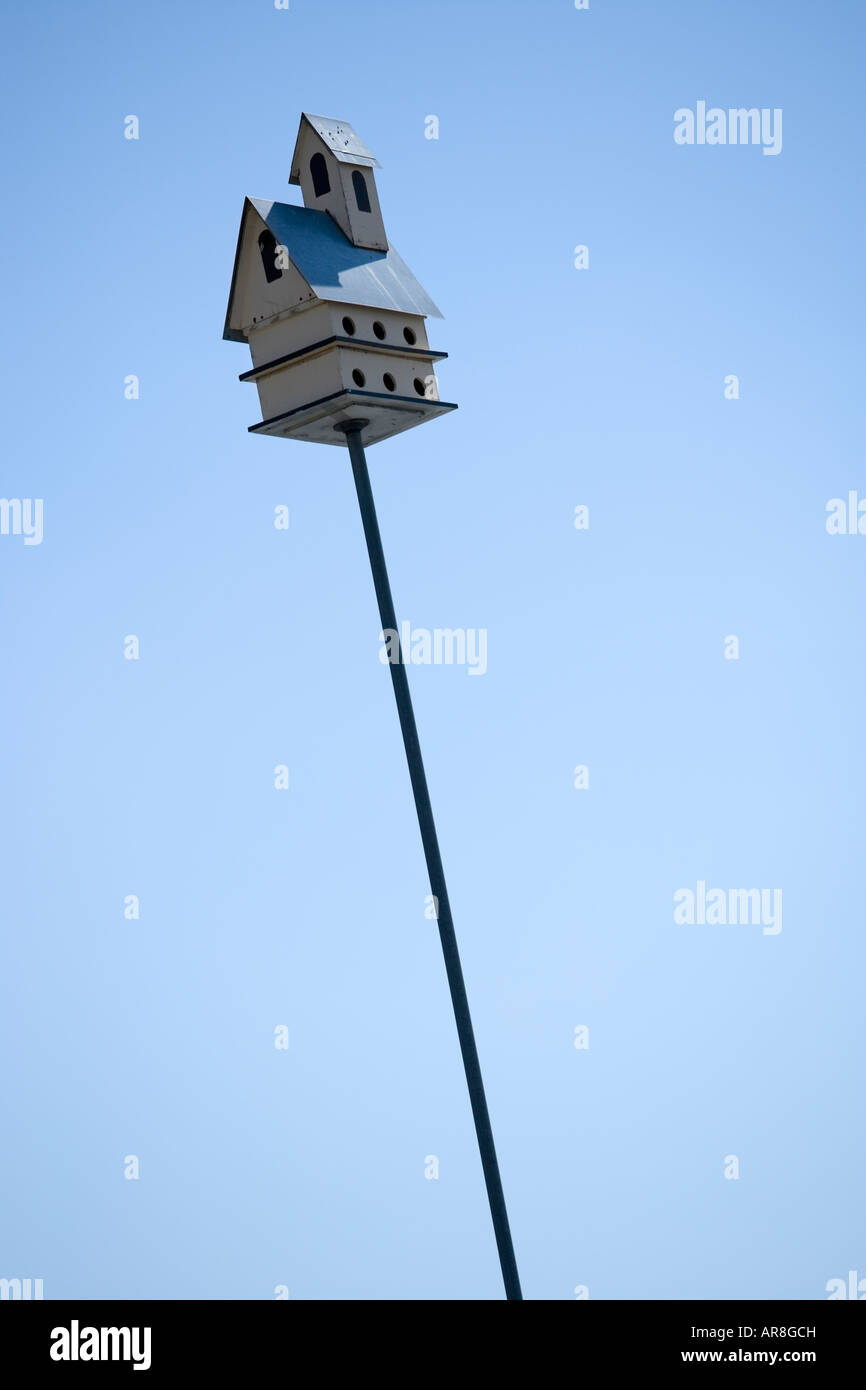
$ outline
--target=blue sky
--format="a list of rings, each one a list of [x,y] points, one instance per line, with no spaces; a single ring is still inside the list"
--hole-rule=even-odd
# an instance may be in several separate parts
[[[487,630],[488,671],[416,666],[409,671],[526,1298],[575,1298],[825,1298],[827,1280],[865,1269],[862,978],[864,537],[827,534],[827,501],[866,488],[862,375],[862,9],[850,3],[538,3],[219,3],[85,4],[6,11],[2,35],[13,66],[0,98],[7,137],[3,498],[44,499],[43,543],[0,534],[4,717],[0,966],[4,1067],[0,1277],[43,1277],[45,1297],[196,1298],[399,1299],[498,1298],[501,1284],[428,889],[348,461],[338,450],[247,435],[258,414],[246,348],[220,340],[243,195],[298,201],[286,181],[301,109],[349,119],[382,162],[376,180],[389,236],[446,316],[431,325],[443,396],[460,410],[372,448],[369,461],[399,618],[418,626]],[[783,151],[674,144],[674,111],[698,103],[783,110]],[[674,924],[673,893],[697,886],[782,889],[784,926]],[[289,791],[274,790],[276,765],[290,767]],[[140,117],[140,140],[124,139],[126,115]]]

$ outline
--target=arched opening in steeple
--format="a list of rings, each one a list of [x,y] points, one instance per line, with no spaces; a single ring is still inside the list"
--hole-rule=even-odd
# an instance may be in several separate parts
[[[322,152],[316,152],[310,159],[310,171],[313,183],[315,197],[320,197],[330,192],[330,183],[326,160]]]
[[[357,170],[352,173],[352,180],[357,206],[359,211],[365,213],[371,213],[371,206],[366,181],[364,175]]]

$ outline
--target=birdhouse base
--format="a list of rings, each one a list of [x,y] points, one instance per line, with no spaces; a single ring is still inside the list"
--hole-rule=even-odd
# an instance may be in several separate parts
[[[248,432],[345,447],[345,436],[335,428],[340,422],[362,418],[365,422],[361,437],[362,444],[369,446],[457,408],[456,404],[425,397],[409,397],[359,390],[343,391],[250,426]]]

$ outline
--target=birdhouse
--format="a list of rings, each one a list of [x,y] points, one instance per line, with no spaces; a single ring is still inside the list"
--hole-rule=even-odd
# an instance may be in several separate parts
[[[249,343],[253,366],[239,380],[256,384],[262,417],[249,432],[345,446],[340,422],[363,418],[362,442],[370,445],[457,407],[440,399],[434,364],[448,355],[429,346],[425,320],[443,317],[386,237],[373,171],[379,163],[348,123],[303,114],[291,166],[290,183],[300,185],[304,206],[245,198],[223,338]]]

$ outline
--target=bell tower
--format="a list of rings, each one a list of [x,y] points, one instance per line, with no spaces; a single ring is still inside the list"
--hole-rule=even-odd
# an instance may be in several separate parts
[[[300,185],[305,207],[327,212],[354,247],[387,252],[388,245],[373,172],[378,162],[348,122],[303,113],[291,165],[290,183]]]

